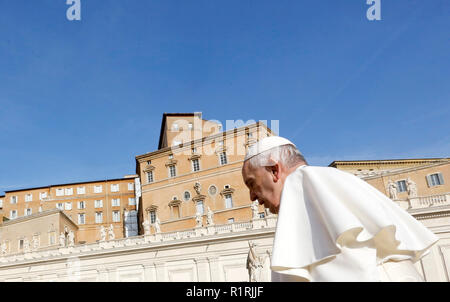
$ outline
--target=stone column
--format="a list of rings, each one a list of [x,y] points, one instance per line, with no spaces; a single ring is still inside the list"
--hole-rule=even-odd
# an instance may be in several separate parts
[[[154,264],[143,264],[144,274],[144,281],[147,282],[155,282],[156,280],[156,269]]]
[[[219,262],[219,258],[215,256],[211,257],[209,257],[207,258],[209,262],[210,280],[212,282],[223,282],[222,277],[220,273]]]
[[[200,258],[194,260],[196,264],[197,270],[197,276],[198,282],[209,282],[211,281],[209,267],[207,258]]]
[[[155,263],[156,273],[156,280],[154,281],[161,282],[166,282],[166,270],[165,263],[163,262],[158,262],[160,263]]]

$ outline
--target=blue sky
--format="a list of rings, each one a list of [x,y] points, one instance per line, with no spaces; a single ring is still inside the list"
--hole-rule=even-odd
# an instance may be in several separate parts
[[[368,6],[365,0],[340,1],[196,0],[189,1],[159,0],[81,0],[81,21],[67,21],[65,0],[0,0],[0,192],[14,189],[63,183],[121,177],[135,171],[135,156],[156,150],[162,113],[203,111],[203,118],[222,121],[231,120],[279,120],[280,134],[295,142],[311,164],[326,166],[334,160],[439,157],[450,157],[450,2],[446,0],[419,1],[381,0],[381,21],[368,21],[366,17]]]

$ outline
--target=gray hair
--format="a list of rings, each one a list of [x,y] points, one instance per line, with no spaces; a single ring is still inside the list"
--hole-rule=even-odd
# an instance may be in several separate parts
[[[257,167],[272,166],[271,160],[281,163],[284,167],[290,168],[302,162],[307,163],[304,157],[300,151],[296,147],[292,145],[284,145],[282,146],[276,147],[266,151],[254,156],[247,160],[248,164],[253,167]]]

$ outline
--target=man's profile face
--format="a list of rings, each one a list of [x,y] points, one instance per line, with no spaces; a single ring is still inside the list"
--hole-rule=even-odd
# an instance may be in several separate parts
[[[258,200],[259,204],[264,205],[265,208],[269,208],[272,213],[277,214],[279,209],[280,200],[281,192],[280,186],[280,182],[274,181],[273,176],[269,168],[263,167],[253,167],[248,164],[248,162],[245,162],[242,169],[242,174],[244,182],[249,189],[250,193],[250,197],[251,201]]]

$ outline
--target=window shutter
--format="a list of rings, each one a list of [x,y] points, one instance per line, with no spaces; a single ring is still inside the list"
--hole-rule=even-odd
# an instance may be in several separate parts
[[[426,176],[428,187],[432,187],[432,184],[431,175],[428,175]]]
[[[444,179],[442,173],[438,172],[440,173],[437,173],[439,180],[440,185],[443,185],[444,183]]]

